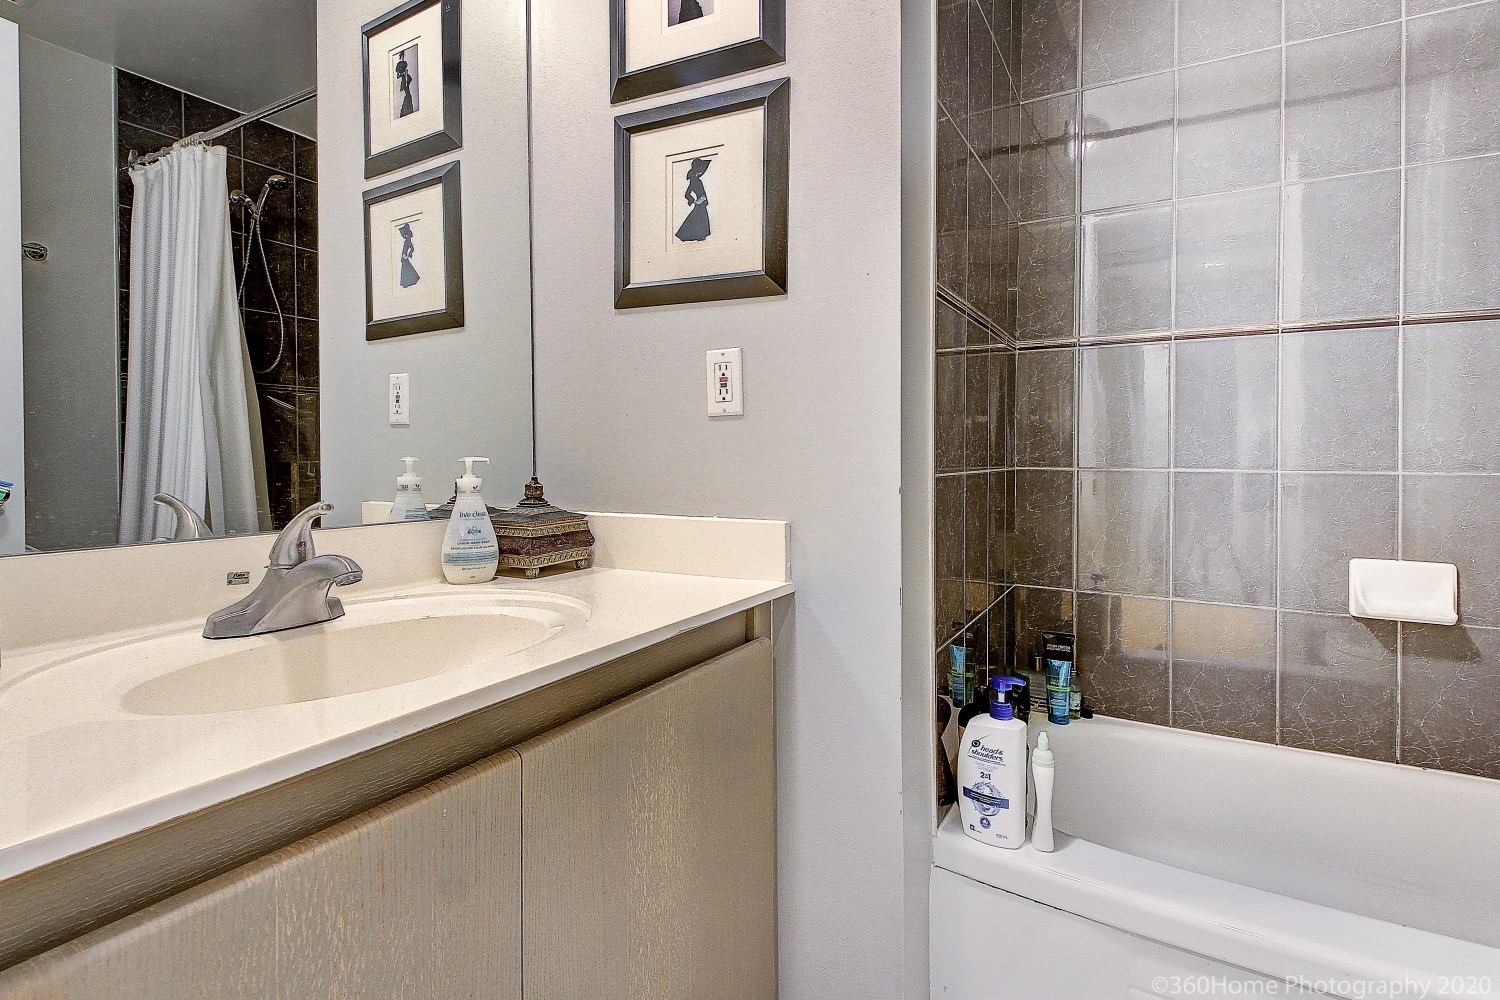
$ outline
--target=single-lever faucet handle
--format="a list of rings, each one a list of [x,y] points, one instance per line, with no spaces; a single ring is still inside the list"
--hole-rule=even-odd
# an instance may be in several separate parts
[[[334,505],[320,500],[294,516],[274,541],[270,553],[270,568],[275,569],[291,569],[316,556],[312,533],[312,522],[334,510]]]

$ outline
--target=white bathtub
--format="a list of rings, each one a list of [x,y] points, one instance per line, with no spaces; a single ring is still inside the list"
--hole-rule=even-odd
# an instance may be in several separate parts
[[[1055,807],[1060,835],[1055,853],[989,848],[964,836],[953,809],[937,834],[932,892],[932,996],[944,1000],[1054,1000],[1196,996],[1309,996],[1288,984],[1312,984],[1318,993],[1346,997],[1500,997],[1500,782],[1096,718],[1048,730],[1057,756]]]

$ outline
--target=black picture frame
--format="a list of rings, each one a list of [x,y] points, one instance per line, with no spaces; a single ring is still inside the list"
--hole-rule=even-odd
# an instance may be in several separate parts
[[[788,289],[788,228],[790,119],[790,79],[784,78],[741,89],[618,117],[616,121],[616,309],[782,295]],[[755,271],[639,282],[631,278],[631,144],[635,135],[725,115],[758,107],[764,108],[763,268]]]
[[[371,341],[464,327],[465,321],[460,162],[455,161],[397,180],[364,193],[367,326],[366,339]],[[371,223],[371,207],[379,203],[435,185],[441,185],[444,222],[445,304],[442,309],[376,321],[374,315],[374,283]]]
[[[611,103],[615,104],[662,93],[752,70],[783,64],[786,60],[786,0],[760,0],[760,36],[683,58],[626,72],[626,20],[627,4],[635,2],[661,2],[661,0],[611,0]]]
[[[362,27],[365,161],[365,178],[369,179],[462,148],[462,97],[461,74],[462,55],[461,0],[410,0],[395,9]],[[373,37],[435,5],[440,3],[443,43],[441,56],[443,124],[442,129],[388,150],[373,153],[371,74],[371,41]]]

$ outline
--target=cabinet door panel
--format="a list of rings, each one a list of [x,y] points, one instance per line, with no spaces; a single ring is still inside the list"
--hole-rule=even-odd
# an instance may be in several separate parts
[[[522,745],[523,955],[526,1000],[574,1000],[581,997],[754,1000],[776,996],[775,907],[774,720],[770,642],[758,640]]]
[[[276,997],[275,870],[258,862],[183,893],[135,915],[116,922],[0,973],[0,997],[4,1000],[198,1000],[205,997],[252,1000]]]
[[[333,828],[273,856],[277,864],[278,981],[284,1000],[308,997],[453,998],[520,1000],[520,805],[519,760],[511,750],[367,812],[357,824]]]
[[[357,998],[520,1000],[520,762],[514,751],[506,751],[2,973],[0,1000],[149,1000]]]

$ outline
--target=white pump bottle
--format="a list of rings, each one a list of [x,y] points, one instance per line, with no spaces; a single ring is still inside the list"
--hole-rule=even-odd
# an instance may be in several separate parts
[[[442,566],[445,577],[450,584],[472,584],[488,582],[496,576],[499,562],[498,542],[486,505],[481,495],[482,480],[473,474],[474,463],[489,463],[489,458],[469,457],[460,460],[465,466],[465,475],[458,480],[456,502],[442,547]]]
[[[430,520],[422,492],[422,477],[415,475],[414,466],[417,461],[416,457],[405,457],[400,460],[406,464],[406,472],[397,479],[397,491],[388,522],[421,521]]]
[[[1055,759],[1046,731],[1038,734],[1036,746],[1032,753],[1032,774],[1036,805],[1031,837],[1031,842],[1034,849],[1041,852],[1051,852],[1056,848],[1052,815],[1052,801]]]
[[[1019,681],[1009,677],[995,677],[991,683],[990,715],[973,717],[965,730],[959,754],[957,773],[960,818],[964,832],[971,838],[993,846],[1010,849],[1020,848],[1026,840],[1026,800],[1027,724],[1014,717],[1013,707],[1006,699],[1007,692]]]

